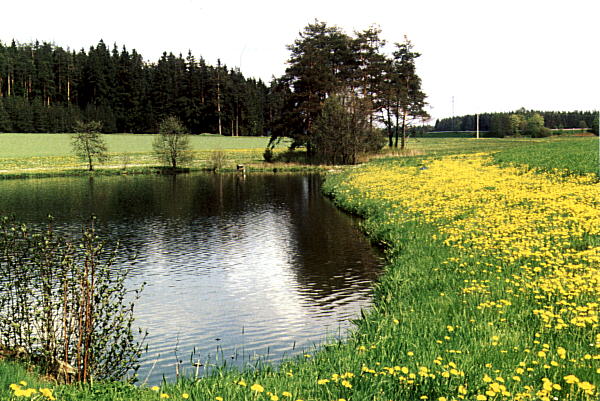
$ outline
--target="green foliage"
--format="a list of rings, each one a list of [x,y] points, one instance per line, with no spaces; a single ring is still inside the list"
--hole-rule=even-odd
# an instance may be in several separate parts
[[[340,28],[318,21],[305,27],[296,41],[289,47],[291,54],[286,73],[277,83],[274,92],[278,100],[278,118],[272,133],[272,140],[285,136],[292,138],[295,146],[305,146],[309,157],[323,158],[318,153],[315,141],[322,141],[323,130],[319,133],[315,123],[320,116],[328,98],[353,93],[362,100],[361,108],[365,110],[370,132],[376,130],[376,122],[383,109],[387,112],[386,124],[389,132],[395,127],[396,139],[402,131],[402,148],[408,134],[408,128],[414,120],[428,117],[424,109],[426,96],[421,89],[421,81],[416,73],[415,60],[420,55],[413,51],[411,43],[407,40],[397,46],[392,59],[388,59],[381,51],[385,42],[379,38],[380,30],[373,27],[363,32],[357,32],[354,37],[347,35]],[[358,137],[355,142],[363,142]]]
[[[511,114],[510,117],[511,134],[517,136],[521,135],[525,130],[526,128],[526,121],[523,115],[519,114]]]
[[[11,132],[12,130],[12,125],[10,117],[4,106],[4,102],[0,97],[0,132]]]
[[[137,370],[137,361],[142,351],[142,344],[134,338],[132,325],[134,304],[124,286],[125,272],[114,273],[112,264],[117,251],[107,249],[106,245],[96,234],[93,224],[83,228],[82,237],[70,240],[53,231],[51,220],[46,230],[35,230],[6,218],[0,218],[0,275],[4,278],[0,282],[0,344],[15,355],[33,362],[42,368],[45,373],[68,382],[73,380],[86,382],[93,380],[120,379],[132,370]]]
[[[546,137],[550,135],[550,130],[544,126],[544,120],[543,116],[537,113],[532,114],[534,115],[529,116],[526,120],[524,133],[534,138]]]
[[[273,151],[271,147],[266,147],[263,153],[263,159],[267,162],[269,163],[273,161]]]
[[[544,118],[545,126],[551,129],[574,128],[580,128],[582,120],[587,127],[591,127],[597,112],[593,111],[541,111],[527,110],[523,108],[507,114],[525,116],[526,117],[535,113],[539,114]],[[476,130],[476,115],[465,115],[463,116],[457,116],[453,118],[445,118],[436,121],[434,130],[439,131],[470,130]],[[480,113],[480,131],[487,131],[491,130],[491,123],[495,116],[507,113]]]
[[[511,120],[510,115],[506,114],[494,114],[491,119],[490,126],[490,132],[494,137],[504,138],[512,133]]]
[[[170,166],[174,171],[179,165],[187,163],[192,160],[192,155],[190,151],[189,136],[185,128],[176,117],[168,117],[159,124],[159,133],[155,138],[153,144],[154,151],[158,159]]]
[[[408,127],[418,120],[423,121],[429,119],[429,114],[424,110],[426,96],[421,87],[421,79],[416,73],[415,61],[421,55],[413,50],[413,45],[406,37],[404,43],[396,43],[396,49],[393,54],[393,59],[387,61],[383,76],[379,85],[380,91],[379,95],[382,109],[386,115],[384,121],[388,134],[388,146],[398,148],[400,132],[401,132],[401,140],[400,149],[405,149],[406,142],[408,135]]]
[[[312,139],[316,160],[330,164],[355,164],[360,154],[381,149],[382,145],[382,139],[379,134],[370,128],[369,119],[370,110],[364,99],[351,95],[343,96],[337,96],[329,97],[325,102],[321,113],[314,122],[314,134]]]
[[[4,99],[9,118],[10,128],[14,132],[71,132],[77,119],[101,121],[104,133],[123,132],[155,132],[158,122],[170,115],[177,115],[187,129],[195,133],[217,132],[217,117],[221,117],[224,135],[265,135],[270,128],[271,110],[267,109],[268,89],[262,81],[245,77],[239,70],[209,65],[201,58],[197,59],[190,53],[186,59],[165,52],[157,62],[146,63],[143,57],[134,50],[111,48],[101,41],[87,51],[71,52],[51,43],[15,44],[7,46],[0,42],[0,98]]]
[[[592,123],[592,132],[596,135],[598,136],[599,134],[600,117],[600,113],[595,113],[595,116]]]
[[[94,161],[102,162],[106,160],[107,156],[107,147],[101,133],[102,125],[99,121],[92,121],[85,123],[77,120],[75,128],[76,133],[72,137],[72,144],[73,152],[81,159],[87,162],[89,171],[93,170]]]

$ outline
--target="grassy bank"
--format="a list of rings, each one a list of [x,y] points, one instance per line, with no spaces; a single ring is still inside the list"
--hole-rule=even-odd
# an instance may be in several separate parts
[[[388,262],[385,273],[374,291],[374,307],[357,322],[357,328],[345,342],[334,342],[274,369],[267,367],[240,372],[225,369],[199,381],[184,379],[155,388],[139,388],[118,384],[55,387],[54,394],[59,400],[154,400],[163,399],[224,400],[434,400],[439,401],[462,400],[494,401],[503,400],[597,400],[600,383],[600,331],[598,317],[600,287],[600,192],[596,175],[548,174],[522,167],[498,167],[490,154],[456,155],[453,147],[439,149],[435,156],[395,158],[387,157],[328,176],[324,189],[342,209],[364,216],[364,229],[373,241],[385,245]],[[539,157],[528,151],[520,163],[538,167]],[[576,150],[572,159],[559,168],[576,170],[580,164]]]

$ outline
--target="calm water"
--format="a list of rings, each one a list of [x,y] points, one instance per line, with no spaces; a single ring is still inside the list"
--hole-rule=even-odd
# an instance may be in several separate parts
[[[182,370],[192,374],[196,371],[191,362],[201,361],[199,372],[223,361],[240,366],[259,360],[278,361],[284,356],[310,351],[328,335],[342,335],[349,326],[348,322],[369,304],[371,286],[378,273],[381,260],[356,227],[352,219],[335,209],[320,193],[320,177],[308,175],[195,175],[143,176],[0,181],[0,214],[15,214],[20,221],[41,225],[48,214],[55,216],[59,229],[77,232],[92,213],[98,217],[100,231],[112,240],[118,240],[128,252],[137,254],[135,260],[120,263],[131,270],[127,284],[133,287],[147,281],[147,285],[135,308],[136,323],[150,332],[148,338],[149,352],[144,357],[139,379],[153,383],[175,375],[175,364],[180,361]]]

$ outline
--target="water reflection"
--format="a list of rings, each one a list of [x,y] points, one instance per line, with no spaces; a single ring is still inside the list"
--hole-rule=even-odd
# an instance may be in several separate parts
[[[80,224],[92,214],[98,216],[99,230],[112,239],[118,239],[123,249],[138,255],[133,261],[124,257],[119,266],[130,269],[129,285],[136,286],[145,281],[148,285],[136,307],[136,322],[149,330],[149,352],[140,375],[155,383],[174,374],[173,364],[180,358],[191,370],[190,355],[203,361],[227,358],[233,363],[242,364],[252,355],[267,355],[269,360],[278,360],[285,354],[295,353],[348,326],[348,319],[357,315],[361,307],[368,305],[370,287],[378,272],[379,260],[349,217],[336,210],[320,193],[320,177],[312,175],[209,175],[78,178],[67,178],[0,182],[0,214],[14,213],[21,220],[40,224],[48,213],[55,215],[59,229],[77,232]]]

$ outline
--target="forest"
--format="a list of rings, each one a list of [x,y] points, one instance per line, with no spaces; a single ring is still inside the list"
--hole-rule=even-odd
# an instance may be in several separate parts
[[[186,58],[165,52],[157,62],[147,62],[136,50],[128,51],[126,47],[119,48],[116,44],[111,49],[102,41],[87,50],[74,51],[49,43],[20,44],[14,41],[9,45],[0,43],[0,132],[72,132],[76,120],[93,120],[101,122],[104,132],[155,132],[159,122],[168,116],[177,116],[192,133],[217,133],[227,135],[266,135],[269,129],[269,88],[260,80],[245,77],[238,69],[229,68],[219,62],[214,66],[208,65],[203,58],[197,58],[189,52]]]
[[[340,142],[352,143],[359,131],[364,134],[362,150],[367,150],[385,134],[390,146],[403,147],[407,134],[428,120],[426,96],[421,89],[421,80],[416,73],[414,60],[420,56],[406,37],[391,55],[383,54],[384,40],[380,37],[381,31],[373,27],[351,36],[336,27],[316,21],[307,26],[294,43],[288,46],[290,56],[285,74],[267,84],[259,79],[245,77],[238,68],[229,68],[218,61],[216,67],[189,52],[186,57],[165,52],[156,62],[146,61],[137,51],[115,44],[111,48],[102,41],[86,50],[75,51],[47,42],[0,44],[0,132],[56,133],[73,131],[77,121],[99,121],[103,132],[154,133],[165,118],[175,116],[192,134],[209,133],[234,136],[252,136],[291,137],[296,145],[306,145],[310,153],[318,147],[337,153]],[[525,131],[526,122],[533,115],[541,116],[546,129],[585,128],[598,133],[598,114],[591,111],[536,111],[521,109],[511,113],[483,113],[479,115],[479,129],[501,137]],[[476,115],[466,115],[436,120],[434,130],[439,131],[470,131],[476,129]],[[352,131],[340,133],[339,127],[347,125],[351,119]],[[327,139],[316,131],[338,133]],[[342,160],[354,156],[341,155]]]
[[[483,113],[479,115],[479,129],[482,131],[488,131],[497,136],[505,136],[513,134],[516,129],[515,125],[519,125],[519,119],[524,120],[533,115],[540,115],[543,119],[544,127],[551,129],[567,129],[571,128],[590,129],[598,135],[598,111],[541,111],[527,110],[522,108],[513,112],[501,113]],[[451,118],[447,118],[436,120],[434,128],[435,131],[476,131],[476,115],[464,115]]]

